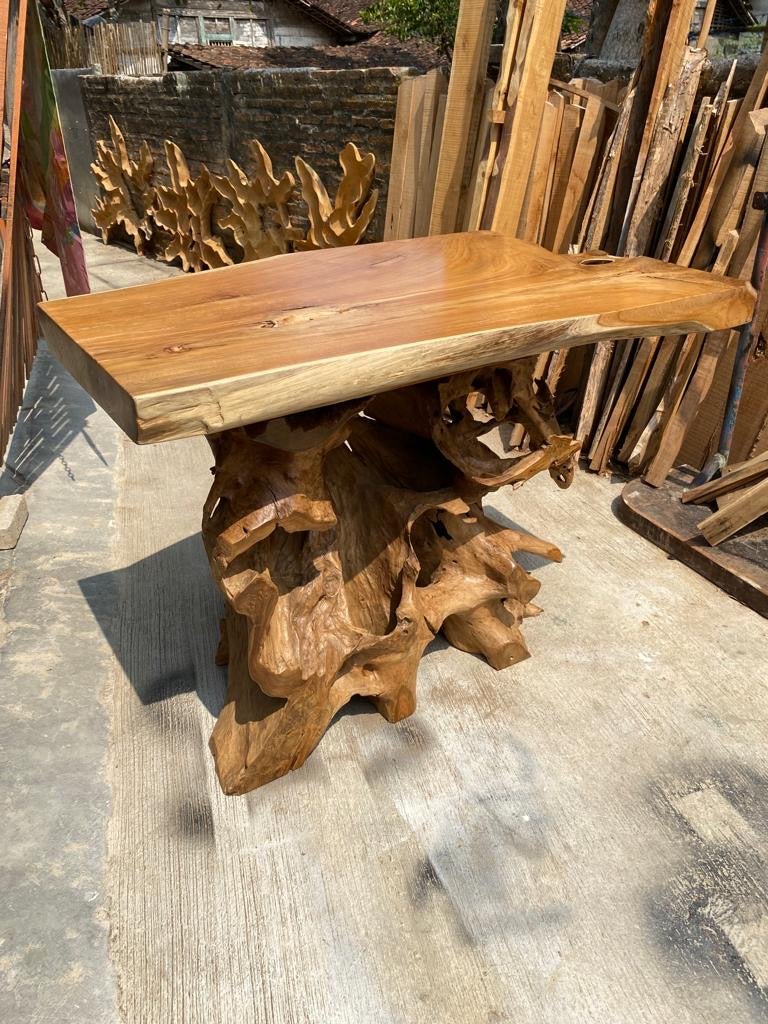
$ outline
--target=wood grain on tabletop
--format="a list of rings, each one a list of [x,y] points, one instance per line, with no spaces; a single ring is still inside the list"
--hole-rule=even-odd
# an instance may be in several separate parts
[[[560,255],[494,232],[475,232],[294,254],[117,291],[41,303],[43,331],[54,354],[133,439],[145,443],[216,431],[351,399],[491,363],[601,339],[723,329],[750,320],[754,294],[746,283],[643,258],[629,260]]]

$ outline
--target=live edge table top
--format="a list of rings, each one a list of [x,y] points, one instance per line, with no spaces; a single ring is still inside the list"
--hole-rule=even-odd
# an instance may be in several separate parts
[[[365,396],[476,367],[501,363],[543,351],[608,339],[714,331],[741,325],[752,316],[754,293],[747,283],[652,260],[555,255],[538,247],[492,232],[475,232],[293,254],[126,289],[41,303],[41,321],[51,351],[133,440],[147,443],[218,431]]]

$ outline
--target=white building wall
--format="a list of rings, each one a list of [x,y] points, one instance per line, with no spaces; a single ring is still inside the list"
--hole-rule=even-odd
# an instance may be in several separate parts
[[[153,13],[162,32],[164,10],[168,10],[169,42],[200,45],[213,39],[220,42],[222,36],[230,36],[231,44],[257,47],[278,46],[312,47],[334,44],[339,41],[332,31],[289,5],[276,0],[241,0],[191,0],[183,5],[164,8],[162,1],[151,4],[149,0],[131,0],[120,7],[120,21],[153,20]]]
[[[331,32],[322,25],[302,16],[300,12],[287,5],[275,4],[275,46],[291,46],[302,47],[332,44],[337,41]]]

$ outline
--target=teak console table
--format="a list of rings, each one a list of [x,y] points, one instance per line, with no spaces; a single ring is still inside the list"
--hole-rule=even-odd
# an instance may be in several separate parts
[[[218,775],[226,793],[244,793],[302,765],[338,711],[354,695],[368,696],[391,723],[414,712],[417,668],[423,651],[439,630],[454,647],[481,654],[498,670],[528,656],[519,625],[540,610],[532,603],[540,585],[515,562],[515,551],[530,551],[560,561],[557,547],[494,523],[482,513],[482,495],[547,470],[562,487],[570,482],[578,445],[559,430],[546,389],[531,385],[537,353],[607,339],[721,330],[749,321],[754,295],[749,284],[646,259],[557,255],[499,234],[480,232],[301,253],[112,292],[41,304],[44,332],[54,354],[136,443],[150,443],[205,433],[215,454],[214,482],[203,513],[203,536],[214,576],[229,605],[218,658],[229,665],[229,695],[210,739]],[[522,425],[531,437],[531,450],[500,459],[481,439],[502,422]]]

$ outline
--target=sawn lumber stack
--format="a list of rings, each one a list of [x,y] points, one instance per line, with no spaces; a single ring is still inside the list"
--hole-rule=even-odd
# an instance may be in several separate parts
[[[696,0],[659,0],[650,6],[638,69],[626,85],[589,79],[560,82],[550,78],[565,4],[515,0],[508,5],[504,48],[496,82],[487,78],[490,35],[496,4],[487,0],[462,0],[450,79],[440,71],[404,81],[399,95],[385,237],[400,238],[485,227],[503,231],[561,253],[604,251],[629,256],[649,255],[673,263],[749,280],[762,216],[751,204],[755,192],[768,190],[767,108],[768,50],[762,54],[744,97],[732,96],[733,68],[715,95],[701,95],[700,85],[715,0],[709,2],[697,34],[691,32]],[[733,331],[662,334],[617,347],[607,338],[590,353],[553,351],[539,358],[534,376],[555,395],[560,416],[570,419],[591,468],[601,472],[613,461],[658,485],[681,456],[701,464],[716,445],[736,341]],[[735,457],[758,454],[768,446],[766,375],[756,363],[748,375]],[[526,446],[524,435],[512,435],[512,446]]]

